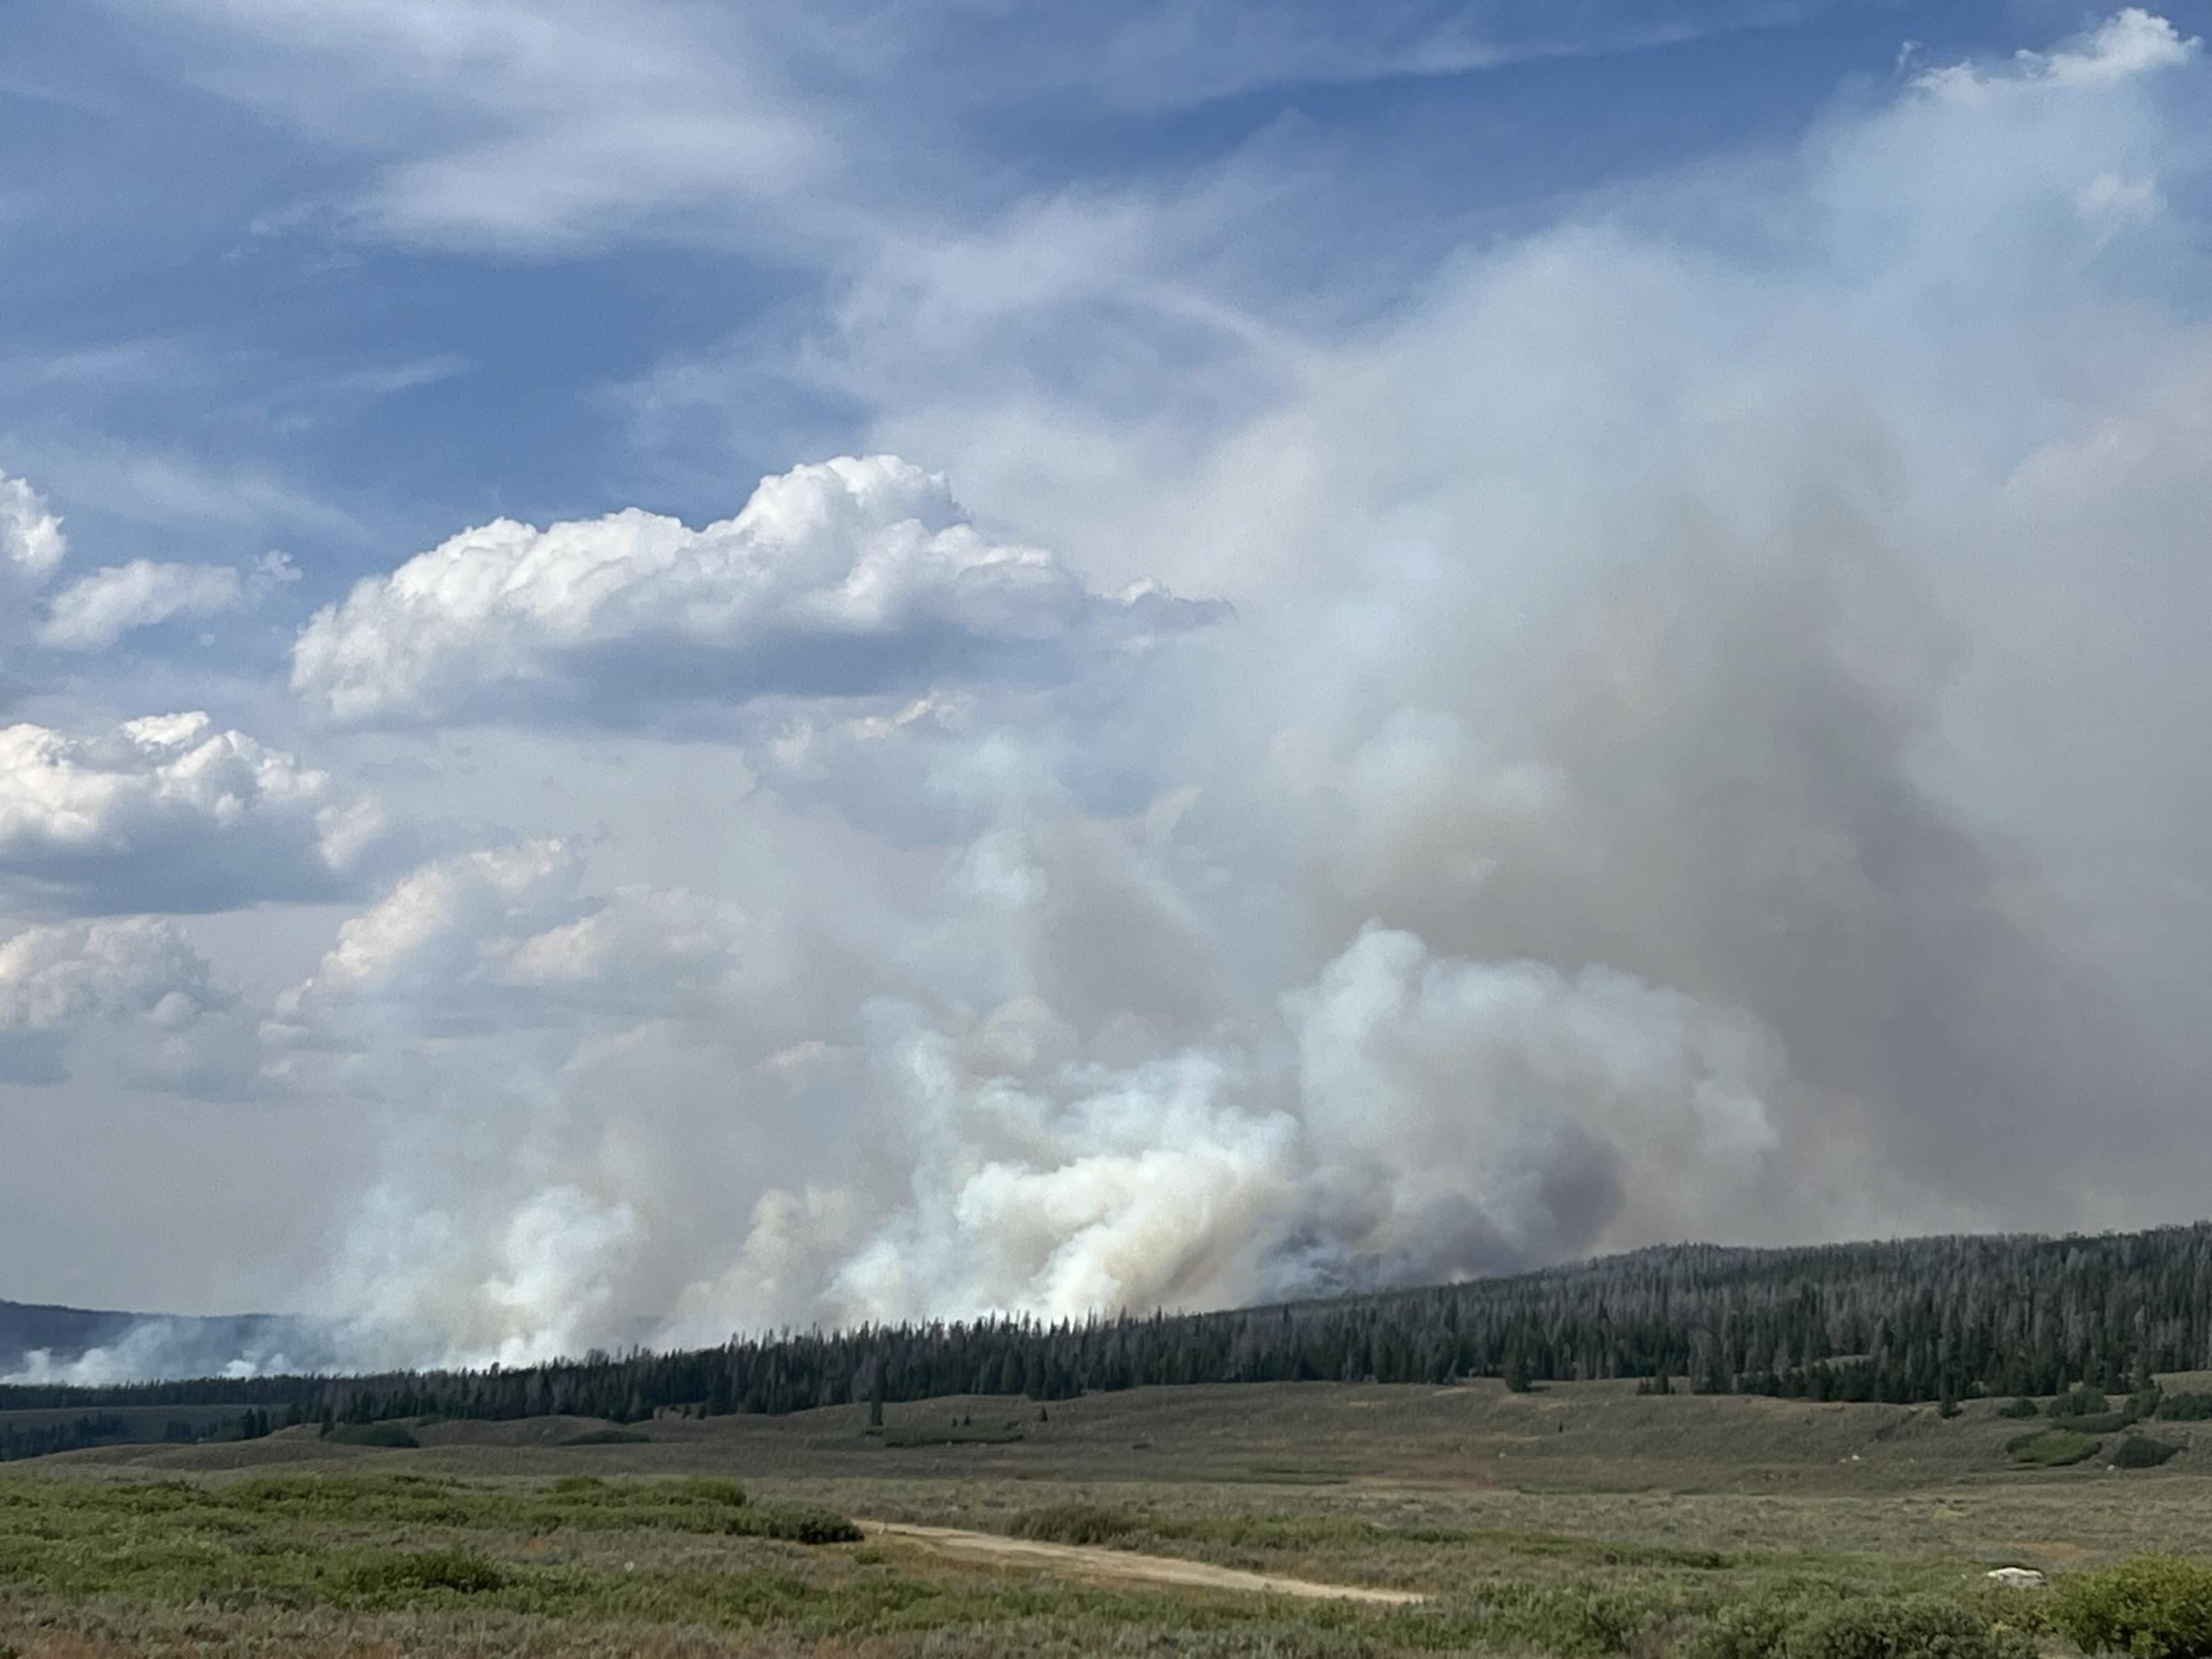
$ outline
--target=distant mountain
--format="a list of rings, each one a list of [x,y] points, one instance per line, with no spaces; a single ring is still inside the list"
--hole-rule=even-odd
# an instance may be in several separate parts
[[[88,1350],[116,1342],[139,1320],[137,1316],[117,1311],[90,1310],[51,1304],[28,1304],[0,1300],[0,1374],[11,1374],[21,1369],[33,1351],[47,1350],[58,1358],[72,1359]]]
[[[283,1316],[178,1316],[0,1301],[0,1380],[27,1373],[40,1378],[118,1383],[165,1376],[218,1375],[242,1357],[285,1355],[295,1370],[324,1361],[303,1322]]]

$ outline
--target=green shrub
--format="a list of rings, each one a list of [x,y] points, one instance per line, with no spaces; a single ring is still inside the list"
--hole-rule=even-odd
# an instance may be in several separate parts
[[[2033,1659],[2036,1650],[2032,1637],[1960,1601],[1933,1595],[1843,1598],[1838,1591],[1826,1588],[1756,1595],[1723,1607],[1679,1649],[1682,1659]]]
[[[780,1506],[750,1509],[743,1516],[732,1518],[731,1532],[812,1546],[860,1542],[865,1534],[848,1517],[831,1510],[803,1506]]]
[[[1681,1593],[1653,1581],[1549,1583],[1501,1578],[1476,1582],[1460,1592],[1456,1626],[1465,1647],[1479,1651],[1537,1652],[1565,1659],[1602,1659],[1605,1656],[1657,1651],[1660,1638],[1688,1611]]]
[[[2051,1428],[2015,1437],[2006,1443],[2005,1451],[2017,1462],[2032,1467],[2058,1468],[2079,1463],[2096,1455],[2101,1446],[2101,1442],[2067,1429]]]
[[[1003,1444],[1017,1443],[1025,1438],[1022,1425],[1012,1422],[962,1423],[935,1426],[908,1423],[893,1425],[880,1431],[880,1443],[887,1447],[903,1449],[965,1444]]]
[[[485,1594],[505,1588],[511,1581],[511,1574],[486,1558],[464,1548],[449,1548],[380,1557],[353,1565],[345,1575],[344,1588],[352,1595],[373,1601],[404,1602],[423,1593],[442,1591],[463,1595]]]
[[[2154,1468],[2163,1464],[2182,1449],[2180,1445],[2138,1434],[2130,1434],[2123,1439],[2115,1449],[2111,1461],[2113,1466],[2124,1469]]]
[[[2136,1419],[2131,1413],[2115,1411],[2104,1413],[2067,1417],[2058,1420],[2057,1426],[2065,1431],[2086,1435],[2094,1435],[2114,1432],[2131,1426]]]
[[[1790,1593],[1767,1591],[1723,1606],[1708,1623],[1691,1635],[1680,1649],[1680,1659],[1776,1659],[1786,1651],[1790,1636],[1814,1615],[1826,1613],[1837,1603],[1837,1592],[1825,1589]]]
[[[388,1421],[363,1424],[338,1424],[331,1429],[326,1437],[336,1443],[383,1449],[415,1449],[420,1446],[420,1441],[404,1424]]]
[[[1146,1531],[1142,1522],[1128,1513],[1099,1504],[1067,1502],[1018,1514],[1009,1529],[1012,1536],[1049,1542],[1082,1546],[1109,1545],[1125,1542]]]
[[[1996,1416],[2012,1419],[2032,1419],[2040,1415],[2040,1409],[2033,1398],[2021,1395],[1997,1410]]]
[[[733,1480],[718,1478],[690,1478],[670,1483],[665,1486],[647,1489],[663,1492],[672,1500],[721,1504],[734,1508],[744,1507],[749,1502],[745,1492]]]
[[[2112,1409],[2111,1401],[2104,1394],[2084,1384],[2078,1384],[2074,1388],[2055,1397],[2045,1408],[2046,1415],[2055,1419],[2094,1416],[2108,1413]]]
[[[2151,1417],[2156,1413],[2163,1398],[2162,1390],[2154,1382],[2130,1395],[2126,1408],[2138,1419]]]
[[[2054,1585],[2050,1612],[2055,1626],[2087,1654],[2123,1654],[2132,1659],[2206,1659],[2212,1655],[2212,1566],[2172,1558],[2147,1557],[2109,1568],[2063,1577]]]
[[[650,1437],[633,1431],[610,1428],[580,1433],[558,1442],[559,1446],[564,1448],[604,1445],[627,1445],[649,1443]]]
[[[1785,1650],[1789,1659],[2035,1659],[2036,1644],[2026,1632],[2002,1626],[1966,1607],[1934,1595],[1896,1599],[1857,1598],[1813,1616],[1789,1636]]]
[[[2160,1419],[2171,1420],[2212,1420],[2212,1393],[2197,1392],[2167,1395],[2163,1396],[2159,1404],[2157,1414]]]

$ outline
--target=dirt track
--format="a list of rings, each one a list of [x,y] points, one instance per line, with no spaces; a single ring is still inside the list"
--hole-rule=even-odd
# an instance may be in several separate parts
[[[1411,1591],[1333,1584],[1260,1574],[1182,1559],[1141,1554],[1111,1548],[1054,1544],[941,1527],[862,1520],[857,1523],[868,1536],[917,1546],[927,1553],[978,1564],[1047,1569],[1089,1580],[1118,1584],[1143,1583],[1176,1588],[1234,1591],[1396,1606],[1421,1602],[1425,1597]]]

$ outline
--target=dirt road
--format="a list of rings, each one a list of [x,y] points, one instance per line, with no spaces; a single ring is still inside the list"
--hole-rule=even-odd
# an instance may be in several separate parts
[[[869,1537],[915,1546],[925,1553],[979,1564],[1046,1569],[1091,1581],[1118,1584],[1143,1583],[1177,1588],[1238,1591],[1313,1599],[1340,1600],[1387,1606],[1410,1605],[1426,1599],[1416,1592],[1326,1583],[1250,1572],[1187,1559],[1135,1553],[1116,1549],[1048,1543],[965,1530],[908,1523],[862,1520],[856,1522]]]

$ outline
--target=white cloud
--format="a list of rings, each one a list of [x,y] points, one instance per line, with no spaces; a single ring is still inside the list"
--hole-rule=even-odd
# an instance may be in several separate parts
[[[2015,59],[2023,73],[2068,85],[2101,88],[2153,70],[2172,68],[2191,62],[2202,49],[2200,37],[2184,37],[2171,20],[2131,6],[2110,17],[2069,47],[2047,54],[2023,51]]]
[[[215,1086],[234,1094],[247,1085],[254,1066],[250,1044],[234,1020],[235,998],[216,982],[210,968],[175,923],[136,917],[26,928],[0,941],[0,1081],[58,1084],[68,1074],[74,1040],[96,1030],[106,1061],[141,1087],[201,1088]]]
[[[2081,217],[2088,222],[2143,216],[2155,213],[2160,206],[2160,191],[2154,181],[2147,178],[2124,179],[2108,172],[2099,174],[2081,187],[2075,197]]]
[[[1008,27],[1000,5],[958,0],[911,10],[843,0],[775,10],[599,0],[482,0],[462,9],[427,1],[165,0],[198,79],[361,161],[368,176],[330,199],[270,216],[272,225],[325,224],[352,236],[543,257],[639,238],[760,246],[820,262],[927,220],[946,222],[1003,186],[1003,157],[978,153],[978,118],[1044,103],[1085,106],[1113,118],[1188,107],[1267,88],[1467,73],[1534,59],[1602,55],[1786,20],[1790,12],[1753,3],[1721,14],[1641,5],[1626,23],[1595,13],[1562,19],[1553,7],[1492,4],[1475,13],[1451,0],[1376,0],[1355,10],[1316,3],[1249,7],[1164,0],[1054,16],[1051,28]]]
[[[834,180],[838,160],[775,76],[763,29],[744,18],[675,7],[571,0],[543,5],[499,0],[459,8],[422,0],[301,4],[295,0],[173,0],[172,15],[204,32],[196,65],[204,82],[372,161],[372,180],[333,210],[342,224],[361,234],[410,243],[539,253],[586,246],[643,228],[683,240],[730,240],[740,235],[762,204],[787,202],[804,186]]]
[[[0,671],[5,671],[15,647],[32,635],[37,599],[68,554],[68,542],[60,518],[52,512],[44,498],[25,480],[0,472]],[[0,672],[0,690],[15,690]]]
[[[427,866],[405,877],[371,909],[343,923],[336,942],[301,995],[386,994],[403,987],[419,987],[441,994],[474,972],[485,933],[556,904],[573,883],[574,865],[559,842],[549,842],[472,854]]]
[[[51,1031],[77,1021],[128,1014],[151,1015],[166,1007],[182,1014],[218,1005],[207,967],[174,923],[146,917],[27,928],[0,944],[0,1026],[14,1031]]]
[[[67,543],[60,519],[51,512],[44,501],[25,480],[0,474],[0,570],[11,574],[19,582],[33,586],[47,578],[66,555]]]
[[[1150,112],[1202,104],[1276,85],[1324,85],[1465,74],[1536,59],[1607,55],[1764,21],[1756,8],[1734,17],[1705,8],[1696,21],[1663,4],[1635,9],[1635,22],[1621,27],[1590,12],[1565,19],[1549,8],[1495,4],[1477,8],[1421,0],[1379,0],[1354,10],[1285,2],[1257,11],[1228,0],[1187,0],[1182,4],[1121,6],[1076,22],[1062,49],[1033,70],[1115,107]]]
[[[180,617],[206,617],[234,609],[297,580],[299,574],[283,553],[267,553],[248,574],[227,566],[137,560],[99,569],[53,590],[70,550],[61,520],[26,481],[0,473],[0,644],[31,640],[51,649],[88,653],[105,650],[130,631]],[[78,476],[77,482],[95,490],[111,510],[129,508],[130,489],[107,487],[112,481]],[[196,511],[165,495],[154,509],[155,515]],[[225,491],[222,511],[234,511],[246,491]],[[155,471],[173,471],[173,463],[153,463]]]
[[[236,607],[245,600],[246,586],[239,573],[231,567],[155,562],[143,559],[100,570],[70,585],[52,597],[49,617],[40,632],[41,642],[56,648],[81,651],[106,649],[127,632],[181,617],[204,617]]]
[[[370,1033],[401,1029],[447,1037],[556,1024],[577,1039],[588,1029],[648,1017],[667,1019],[706,1011],[735,972],[741,919],[734,908],[687,892],[628,886],[602,896],[580,892],[583,864],[575,849],[553,840],[477,851],[435,861],[407,874],[368,909],[346,921],[312,976],[278,997],[270,1034],[296,1045],[359,1043]]]
[[[2051,86],[2095,93],[2108,90],[2130,79],[2188,64],[2201,52],[2201,38],[2184,36],[2170,20],[2132,6],[2112,15],[2067,46],[2050,52],[2022,49],[2002,66],[1969,62],[1925,70],[1917,84],[1943,97],[1973,105],[1984,104],[2006,87]]]
[[[633,886],[618,889],[577,918],[538,932],[500,941],[488,951],[486,966],[498,983],[548,993],[588,996],[603,1012],[629,1008],[665,1015],[676,1012],[685,993],[696,994],[720,984],[730,969],[741,918],[734,907],[709,901],[696,894]]]
[[[911,696],[943,683],[1049,684],[1216,615],[1214,609],[1143,589],[1115,599],[1095,594],[1041,550],[991,541],[966,521],[941,477],[889,457],[810,465],[765,480],[738,517],[694,532],[674,520],[635,511],[539,530],[504,520],[459,536],[315,615],[294,646],[293,687],[337,721],[393,724],[477,719],[638,724],[727,723],[732,709],[761,697]]]
[[[187,912],[223,908],[269,898],[328,897],[342,892],[382,823],[373,800],[342,794],[327,775],[197,712],[139,718],[101,733],[80,737],[31,723],[0,729],[0,878],[89,909]]]

